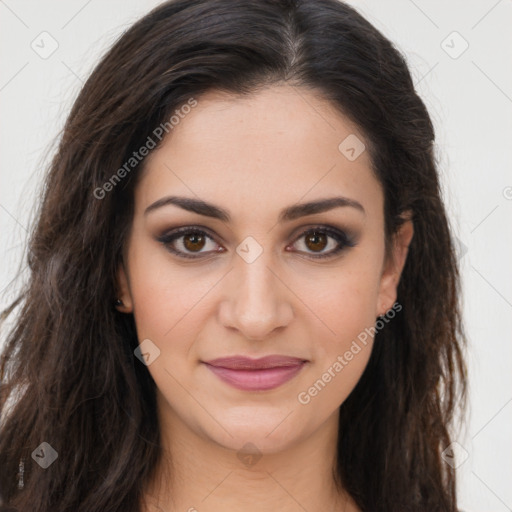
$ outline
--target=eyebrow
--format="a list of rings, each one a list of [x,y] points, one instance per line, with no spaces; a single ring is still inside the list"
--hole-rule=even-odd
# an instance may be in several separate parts
[[[338,207],[350,207],[358,210],[364,214],[366,213],[362,204],[355,200],[345,197],[337,196],[304,203],[300,203],[287,207],[280,212],[279,217],[279,222],[291,221],[304,216],[325,212]],[[193,198],[176,196],[167,196],[157,200],[145,209],[144,214],[145,215],[159,208],[169,205],[175,205],[185,210],[226,222],[231,222],[231,217],[228,210],[202,200]]]

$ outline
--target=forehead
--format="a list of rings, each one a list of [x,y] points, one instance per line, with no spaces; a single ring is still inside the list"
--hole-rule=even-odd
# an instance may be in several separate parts
[[[181,116],[159,148],[150,153],[146,160],[144,173],[136,191],[136,210],[141,210],[167,193],[196,196],[241,212],[267,212],[270,216],[284,205],[340,194],[367,204],[377,212],[382,205],[381,188],[372,171],[368,151],[363,151],[355,160],[347,158],[343,140],[362,144],[356,150],[361,150],[364,138],[359,129],[317,93],[308,89],[287,85],[268,87],[249,96],[235,96],[226,92],[210,91],[197,99],[197,105]]]

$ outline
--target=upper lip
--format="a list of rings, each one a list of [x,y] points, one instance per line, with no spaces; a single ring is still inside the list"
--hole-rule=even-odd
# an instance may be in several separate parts
[[[256,359],[249,358],[244,356],[234,356],[219,358],[204,362],[208,365],[230,369],[243,369],[252,370],[273,368],[297,366],[307,361],[302,358],[293,357],[281,355],[270,355]]]

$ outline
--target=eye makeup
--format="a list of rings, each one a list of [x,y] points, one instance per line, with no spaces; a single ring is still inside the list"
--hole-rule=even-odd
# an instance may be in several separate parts
[[[179,258],[196,260],[201,259],[215,253],[226,252],[223,248],[204,251],[202,249],[210,242],[217,244],[215,236],[208,230],[201,226],[185,226],[164,232],[155,239],[165,246],[166,250]],[[306,243],[311,243],[316,244],[325,242],[326,246],[333,245],[335,246],[324,253],[308,250],[293,251],[313,259],[323,259],[332,258],[348,248],[354,247],[356,244],[355,238],[345,231],[328,225],[315,225],[302,231],[287,248],[293,246],[300,240],[306,238],[308,242],[304,243],[307,249]],[[199,244],[198,251],[192,250],[194,244]],[[324,246],[321,250],[325,250]]]

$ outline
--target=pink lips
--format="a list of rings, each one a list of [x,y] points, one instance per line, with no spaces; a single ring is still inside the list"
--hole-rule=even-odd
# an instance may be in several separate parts
[[[252,359],[241,356],[236,356],[217,359],[205,362],[206,367],[210,370],[222,380],[236,388],[249,391],[257,391],[273,389],[283,384],[294,377],[302,368],[307,361],[298,358],[285,356],[274,355],[256,359]]]

